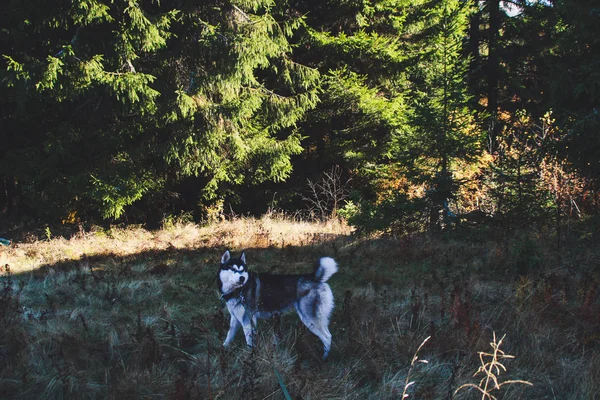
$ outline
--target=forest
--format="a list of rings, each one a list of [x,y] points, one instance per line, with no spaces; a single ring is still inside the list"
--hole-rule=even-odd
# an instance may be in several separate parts
[[[0,393],[1,399],[423,399],[600,399],[600,2],[594,0],[6,0],[0,2]],[[223,347],[231,317],[215,282],[225,249],[237,258],[244,250],[251,274],[308,274],[321,257],[333,257],[340,270],[328,281],[335,300],[329,327],[333,336],[330,355],[322,361],[322,344],[291,312],[257,323],[255,346],[248,349],[240,333],[227,348]]]
[[[313,218],[344,217],[360,230],[406,232],[448,229],[461,220],[521,224],[556,224],[567,218],[579,219],[597,213],[600,170],[600,88],[599,9],[595,1],[478,1],[448,0],[298,1],[260,0],[192,2],[182,1],[83,1],[3,2],[1,16],[0,219],[9,224],[141,223],[153,228],[166,218],[180,215],[198,222],[230,213],[260,215],[273,208]]]

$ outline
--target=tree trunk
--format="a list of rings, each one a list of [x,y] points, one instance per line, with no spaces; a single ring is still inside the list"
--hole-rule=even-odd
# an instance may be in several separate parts
[[[18,204],[19,206],[18,198],[18,192],[17,181],[15,177],[9,177],[5,179],[6,197],[7,211],[8,217],[16,217],[18,213]]]
[[[6,188],[5,178],[0,178],[0,214],[6,214],[8,210],[8,201],[7,197]]]
[[[467,55],[471,57],[469,71],[469,83],[471,90],[475,93],[481,93],[479,88],[481,59],[480,49],[481,37],[480,31],[481,19],[481,11],[478,11],[472,14],[469,26],[469,39],[467,47]]]
[[[489,138],[490,152],[494,151],[496,147],[496,139],[498,131],[497,121],[498,103],[499,62],[498,45],[498,40],[500,25],[500,0],[487,0],[487,4],[489,16],[488,49],[487,78],[487,85],[488,105],[487,109],[489,114]]]

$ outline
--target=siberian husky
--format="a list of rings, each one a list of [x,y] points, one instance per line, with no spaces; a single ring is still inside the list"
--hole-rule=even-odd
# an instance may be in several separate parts
[[[245,252],[238,258],[233,258],[228,250],[222,255],[217,282],[221,296],[226,302],[228,310],[231,315],[230,322],[230,327],[223,345],[228,347],[241,325],[249,348],[253,346],[253,336],[257,318],[268,318],[276,313],[280,313],[293,307],[298,314],[302,322],[324,343],[324,359],[330,351],[332,336],[328,328],[330,315],[334,306],[333,294],[330,286],[326,283],[331,276],[337,272],[338,268],[334,259],[329,257],[322,257],[312,274],[290,275],[257,274],[247,269]]]

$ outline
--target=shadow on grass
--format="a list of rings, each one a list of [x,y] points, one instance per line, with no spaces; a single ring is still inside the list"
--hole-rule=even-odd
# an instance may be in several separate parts
[[[225,351],[221,345],[228,328],[229,317],[215,289],[220,257],[227,246],[201,247],[193,249],[148,250],[129,255],[97,254],[41,266],[36,270],[13,275],[7,270],[1,278],[0,323],[12,329],[0,334],[0,392],[10,398],[36,398],[41,393],[48,397],[111,398],[167,396],[171,398],[214,398],[219,392],[227,398],[263,397],[272,391],[273,382],[282,382],[261,372],[275,368],[283,379],[302,376],[305,384],[315,365],[320,366],[320,342],[301,325],[296,316],[280,316],[261,324],[257,349],[248,352],[243,343],[243,334],[239,334],[231,350]],[[306,273],[311,271],[317,258],[326,255],[346,259],[345,248],[352,243],[348,237],[333,235],[302,246],[293,246],[245,249],[250,267],[258,272],[289,273]],[[300,380],[288,388],[297,391]],[[236,255],[241,249],[232,249]]]

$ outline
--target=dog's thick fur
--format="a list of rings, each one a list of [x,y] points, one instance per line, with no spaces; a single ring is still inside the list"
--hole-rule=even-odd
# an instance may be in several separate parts
[[[244,251],[239,258],[232,258],[229,249],[222,255],[217,282],[221,296],[226,302],[228,310],[231,315],[229,330],[223,346],[229,346],[241,325],[243,329],[248,347],[253,347],[253,335],[257,318],[268,318],[275,313],[279,313],[294,307],[302,322],[324,343],[324,359],[330,351],[332,336],[328,328],[330,316],[334,306],[333,294],[330,287],[326,282],[338,269],[335,259],[328,257],[324,257],[319,260],[319,264],[312,274],[294,275],[257,274],[249,272],[246,265],[246,259]]]

